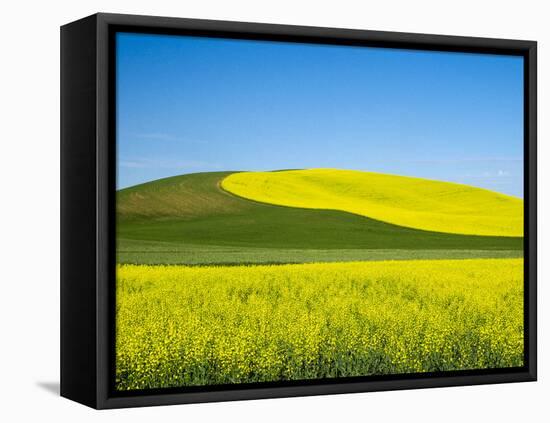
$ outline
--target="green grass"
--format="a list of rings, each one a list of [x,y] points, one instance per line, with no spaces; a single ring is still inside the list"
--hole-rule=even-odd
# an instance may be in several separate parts
[[[155,263],[178,264],[336,261],[380,258],[389,259],[392,253],[382,250],[407,250],[402,252],[394,251],[398,258],[454,258],[471,257],[479,252],[482,257],[519,257],[524,238],[448,234],[407,228],[340,211],[302,209],[258,203],[235,196],[219,188],[221,180],[232,172],[214,172],[183,175],[159,180],[121,190],[117,194],[117,240],[119,244],[119,261],[127,263]],[[359,250],[381,250],[376,252]]]
[[[294,249],[239,247],[199,245],[151,241],[121,240],[117,247],[117,262],[127,264],[203,265],[266,264],[308,263],[329,262],[372,261],[384,260],[443,259],[496,258],[523,258],[523,250],[463,250],[459,249],[451,250],[433,249],[429,250],[411,249]]]

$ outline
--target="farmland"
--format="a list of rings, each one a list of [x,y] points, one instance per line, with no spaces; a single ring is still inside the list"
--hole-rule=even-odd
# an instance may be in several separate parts
[[[120,265],[118,269],[117,306],[117,388],[121,390],[336,377],[521,366],[523,362],[523,259],[475,259],[471,260],[428,260],[306,264],[271,266],[198,267]]]
[[[518,198],[470,186],[426,179],[359,171],[332,169],[307,169],[276,172],[241,172],[230,175],[222,181],[222,187],[232,193],[249,199],[277,205],[315,209],[335,209],[356,214],[411,228],[450,233],[477,235],[523,236],[523,201]]]
[[[148,241],[124,239],[118,241],[117,251],[118,262],[130,264],[215,265],[261,264],[278,264],[353,261],[401,260],[420,259],[455,259],[478,258],[523,258],[523,251],[518,249],[495,249],[489,250],[467,249],[381,249],[361,249],[357,248],[343,249],[313,249],[253,247],[233,246],[227,245],[219,246],[203,244],[191,244],[157,241]]]
[[[122,189],[117,192],[116,389],[121,390],[263,382],[521,366],[523,362],[523,200],[482,189],[443,182],[362,172],[315,169],[271,172],[211,172],[180,175]]]
[[[518,236],[485,236],[452,234],[404,227],[342,211],[287,207],[250,201],[231,194],[220,187],[223,181],[237,174],[230,172],[211,172],[184,175],[163,179],[121,190],[117,194],[117,235],[119,262],[131,264],[213,264],[273,262],[285,262],[284,257],[292,257],[288,262],[309,262],[314,257],[333,257],[329,260],[361,260],[371,258],[393,258],[382,251],[400,250],[400,257],[450,258],[473,257],[467,251],[478,251],[481,257],[521,257],[523,238]],[[194,252],[198,249],[203,252],[199,258]],[[220,251],[232,252],[226,258]],[[258,261],[260,255],[265,257]]]

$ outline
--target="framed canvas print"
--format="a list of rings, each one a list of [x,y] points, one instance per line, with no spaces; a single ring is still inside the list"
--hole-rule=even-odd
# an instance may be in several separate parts
[[[92,407],[106,408],[536,380],[536,42],[106,14],[97,14],[63,26],[61,32],[61,222],[61,395]]]

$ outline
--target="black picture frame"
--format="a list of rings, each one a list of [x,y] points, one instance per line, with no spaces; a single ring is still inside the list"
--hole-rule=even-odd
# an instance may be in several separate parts
[[[96,409],[329,394],[512,382],[535,381],[537,373],[536,271],[537,267],[536,160],[537,90],[536,86],[537,42],[511,40],[341,29],[112,14],[98,13],[61,27],[61,395]],[[524,286],[525,366],[521,368],[380,376],[373,377],[265,384],[222,386],[191,389],[166,389],[122,394],[114,392],[114,351],[115,199],[115,142],[114,35],[118,30],[145,33],[197,35],[214,37],[446,51],[517,55],[524,58],[524,197],[525,216],[524,231],[525,270]]]

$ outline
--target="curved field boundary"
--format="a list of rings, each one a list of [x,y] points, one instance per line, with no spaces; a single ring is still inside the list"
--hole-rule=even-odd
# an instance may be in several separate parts
[[[117,251],[121,262],[158,264],[243,263],[298,262],[407,257],[412,258],[450,258],[480,256],[505,257],[521,255],[523,239],[519,237],[494,237],[450,234],[407,228],[341,211],[308,209],[273,205],[244,199],[221,189],[219,183],[233,171],[189,174],[154,181],[117,191]],[[403,250],[394,257],[389,250]]]
[[[247,172],[233,173],[224,178],[221,183],[223,189],[240,197],[268,204],[309,209],[343,211],[404,227],[444,233],[489,236],[523,236],[523,201],[518,198],[471,186],[425,179],[358,171],[330,169],[308,169],[276,172]]]

